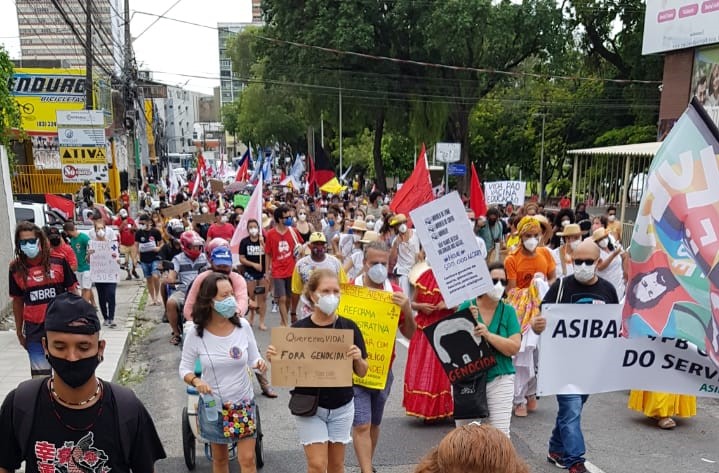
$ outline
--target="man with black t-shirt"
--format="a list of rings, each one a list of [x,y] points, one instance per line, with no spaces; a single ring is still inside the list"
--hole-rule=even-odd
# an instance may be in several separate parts
[[[578,246],[573,255],[574,274],[555,281],[543,299],[542,304],[618,304],[618,297],[612,284],[596,275],[596,268],[600,255],[599,248],[592,239],[586,239]],[[589,396],[585,394],[557,394],[558,411],[555,425],[549,443],[548,461],[560,468],[567,468],[570,473],[587,473],[584,456],[586,450],[581,427],[581,411]],[[532,322],[533,331],[539,334],[546,329],[546,318],[536,317]]]
[[[160,262],[158,254],[163,244],[162,234],[155,228],[151,227],[150,218],[147,214],[142,214],[138,220],[138,229],[135,233],[135,241],[136,251],[140,256],[140,264],[147,284],[147,288],[151,301],[151,305],[160,305]]]
[[[99,337],[100,323],[94,308],[79,296],[71,293],[65,293],[58,296],[49,304],[45,320],[46,336],[43,340],[44,353],[53,369],[53,376],[24,382],[8,394],[0,408],[0,473],[9,473],[19,468],[24,460],[26,473],[40,473],[61,471],[91,473],[153,472],[155,461],[167,457],[149,413],[132,392],[126,388],[98,379],[95,374],[96,367],[102,360],[106,342]]]

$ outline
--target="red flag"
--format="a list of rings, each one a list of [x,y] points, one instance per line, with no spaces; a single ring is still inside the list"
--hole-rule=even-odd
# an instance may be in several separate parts
[[[433,200],[434,196],[429,170],[427,165],[425,144],[423,143],[418,161],[414,170],[410,176],[395,195],[390,204],[390,209],[395,213],[401,213],[409,217],[409,212]]]
[[[236,182],[239,182],[244,181],[247,179],[248,171],[249,159],[244,159],[243,162],[236,175]]]
[[[207,174],[207,170],[205,161],[203,156],[201,152],[198,155],[198,161],[197,170],[198,174],[201,174],[204,178]]]
[[[73,220],[74,218],[75,206],[73,201],[53,194],[45,194],[45,200],[49,208],[57,210],[66,220]]]
[[[471,168],[470,197],[469,206],[473,211],[476,217],[478,217],[486,215],[487,207],[483,191],[478,178],[474,163],[472,163]]]
[[[316,145],[314,161],[312,170],[313,170],[314,181],[318,188],[322,186],[336,176],[331,164],[328,156],[322,146]]]

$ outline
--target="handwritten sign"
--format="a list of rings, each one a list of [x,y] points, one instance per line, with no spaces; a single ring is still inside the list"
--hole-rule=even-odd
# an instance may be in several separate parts
[[[235,194],[233,198],[233,205],[236,206],[242,206],[246,210],[249,203],[250,197],[249,195],[239,194]]]
[[[518,181],[496,181],[492,182],[485,182],[485,189],[484,194],[487,205],[503,205],[510,201],[515,206],[522,206],[524,203],[526,188],[526,182]]]
[[[491,289],[492,285],[486,262],[482,256],[475,236],[461,200],[457,192],[453,192],[409,212],[415,225],[419,238],[423,243],[430,264],[437,274],[442,275],[436,279],[447,307],[455,307],[464,301],[486,293]]]
[[[367,359],[369,367],[367,374],[363,379],[353,374],[353,384],[373,389],[384,389],[387,380],[401,309],[391,301],[392,293],[348,284],[342,284],[341,291],[340,305],[337,310],[338,314],[354,321],[358,326],[363,335],[368,355]]]
[[[214,215],[208,213],[206,214],[193,214],[192,217],[192,223],[209,224],[214,223],[215,218]]]
[[[210,183],[211,190],[213,194],[220,193],[224,192],[224,185],[222,181],[217,179],[210,179],[209,183]]]
[[[277,356],[272,358],[272,385],[286,387],[344,387],[351,386],[353,370],[351,358],[347,356],[347,352],[354,341],[354,334],[353,330],[337,329],[317,329],[305,328],[277,327],[272,329],[271,336],[271,344],[277,348]]]
[[[117,242],[111,241],[100,241],[90,240],[89,245],[91,252],[90,257],[90,273],[92,282],[101,283],[116,283],[119,281],[120,267],[117,259],[119,256],[119,250]]]
[[[192,211],[192,203],[189,201],[185,201],[181,203],[173,206],[169,206],[161,210],[162,215],[167,218],[176,217],[180,217],[184,214]]]

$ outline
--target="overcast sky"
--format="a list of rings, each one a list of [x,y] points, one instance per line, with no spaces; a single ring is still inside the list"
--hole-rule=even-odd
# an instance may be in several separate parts
[[[134,43],[134,49],[140,69],[211,77],[212,79],[205,80],[155,72],[153,78],[158,81],[174,85],[187,83],[186,88],[206,93],[212,93],[212,88],[219,85],[219,60],[217,31],[188,25],[161,19],[139,38]],[[251,0],[181,0],[166,16],[215,27],[218,22],[251,22]],[[10,53],[12,58],[19,58],[20,52],[16,7],[13,0],[0,0],[0,41]],[[155,0],[150,1],[130,0],[131,20],[132,37],[136,37],[157,18],[135,12],[137,11],[161,14],[178,0]]]

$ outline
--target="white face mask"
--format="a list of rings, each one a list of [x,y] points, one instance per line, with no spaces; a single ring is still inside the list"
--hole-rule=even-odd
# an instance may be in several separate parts
[[[604,239],[599,241],[598,244],[599,247],[603,249],[607,249],[609,242],[608,238],[604,238]]]
[[[253,227],[248,230],[248,231],[251,236],[257,236],[259,233],[259,229],[255,227]]]
[[[361,235],[359,234],[353,234],[353,241],[355,242],[359,242],[361,239]]]
[[[570,242],[569,245],[572,251],[576,250],[580,244],[581,242],[580,240],[577,240]]]
[[[537,247],[539,243],[538,237],[537,239],[533,237],[523,241],[524,246],[528,251],[533,252]]]
[[[375,228],[375,221],[367,221],[366,223],[368,230],[374,230]]]
[[[300,221],[305,221],[307,217],[306,214],[300,214],[299,213],[298,218]]]
[[[561,223],[562,227],[563,227],[567,226],[570,222],[569,220],[563,220]]]
[[[376,284],[383,284],[387,278],[387,267],[384,265],[379,263],[373,265],[368,269],[367,274],[370,280]]]
[[[222,216],[220,220],[222,224],[223,223],[227,223],[228,221],[228,217],[226,216]]]
[[[98,229],[96,232],[97,237],[102,238],[104,238],[105,234],[105,230],[103,229]]]
[[[406,233],[408,229],[406,223],[405,225],[404,223],[399,226],[398,231],[401,233]]]
[[[574,275],[577,281],[581,283],[586,283],[590,281],[594,278],[595,274],[596,264],[588,265],[583,264],[580,266],[574,266]]]
[[[609,222],[614,222],[616,219],[616,215],[609,215],[607,218]]]
[[[487,293],[490,298],[495,301],[498,301],[503,297],[505,289],[501,282],[498,281],[488,293]]]
[[[320,296],[317,303],[318,308],[325,314],[329,316],[333,315],[339,304],[339,296],[332,294]]]

